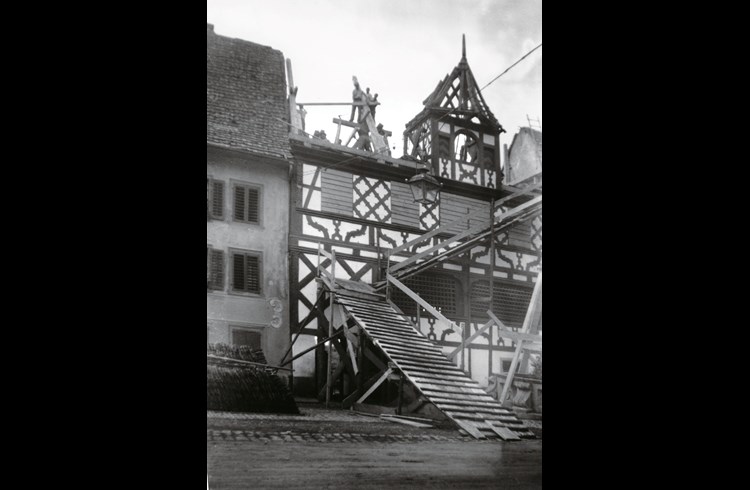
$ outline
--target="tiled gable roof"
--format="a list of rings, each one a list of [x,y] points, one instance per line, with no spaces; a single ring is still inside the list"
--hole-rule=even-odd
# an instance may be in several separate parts
[[[207,142],[273,157],[287,158],[291,157],[288,135],[288,127],[285,123],[289,118],[287,108],[284,57],[280,51],[250,42],[216,35],[212,25],[207,24]]]

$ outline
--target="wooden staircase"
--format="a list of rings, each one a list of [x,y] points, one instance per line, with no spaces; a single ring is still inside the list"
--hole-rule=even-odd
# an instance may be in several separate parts
[[[477,439],[492,439],[515,440],[534,437],[533,433],[510,411],[489,395],[473,380],[446,357],[441,350],[413,326],[395,305],[378,295],[371,289],[369,293],[362,289],[370,287],[362,283],[357,284],[356,290],[347,290],[347,285],[337,281],[334,302],[342,307],[348,317],[354,320],[375,347],[380,349],[397,371],[403,375],[426,400],[434,405],[460,428]]]

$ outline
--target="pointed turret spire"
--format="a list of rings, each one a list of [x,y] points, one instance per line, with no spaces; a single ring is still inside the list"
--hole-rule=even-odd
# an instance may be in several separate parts
[[[467,61],[466,50],[466,37],[464,33],[462,36],[462,61]]]

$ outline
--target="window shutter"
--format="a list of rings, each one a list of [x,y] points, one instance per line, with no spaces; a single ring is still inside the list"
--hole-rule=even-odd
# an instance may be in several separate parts
[[[234,188],[234,219],[237,221],[246,221],[246,188],[238,186]]]
[[[209,289],[222,291],[224,288],[224,252],[220,250],[215,250],[211,249],[209,255]]]
[[[245,260],[245,256],[241,254],[233,254],[233,277],[232,286],[234,290],[241,291],[245,290],[246,279]]]
[[[259,257],[255,256],[246,256],[247,276],[247,291],[251,293],[260,294],[260,262]]]
[[[224,182],[218,181],[213,181],[213,187],[212,200],[211,204],[212,208],[212,217],[218,219],[224,219],[224,188],[225,190]]]
[[[261,270],[262,264],[259,256],[239,253],[232,253],[232,259],[233,263],[232,268],[232,290],[239,291],[255,294],[261,294]]]
[[[259,223],[260,201],[259,189],[247,188],[247,221],[253,223]]]

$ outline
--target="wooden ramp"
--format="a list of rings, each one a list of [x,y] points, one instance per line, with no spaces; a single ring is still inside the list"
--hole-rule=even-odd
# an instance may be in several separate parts
[[[534,438],[533,434],[514,414],[485,392],[480,385],[450,361],[443,352],[413,326],[409,320],[391,303],[363,283],[357,283],[356,287],[352,287],[351,281],[338,281],[335,290],[335,303],[340,304],[348,315],[359,325],[375,346],[379,348],[404,376],[421,394],[461,428],[477,439],[498,438],[505,440],[518,440],[522,438]]]

